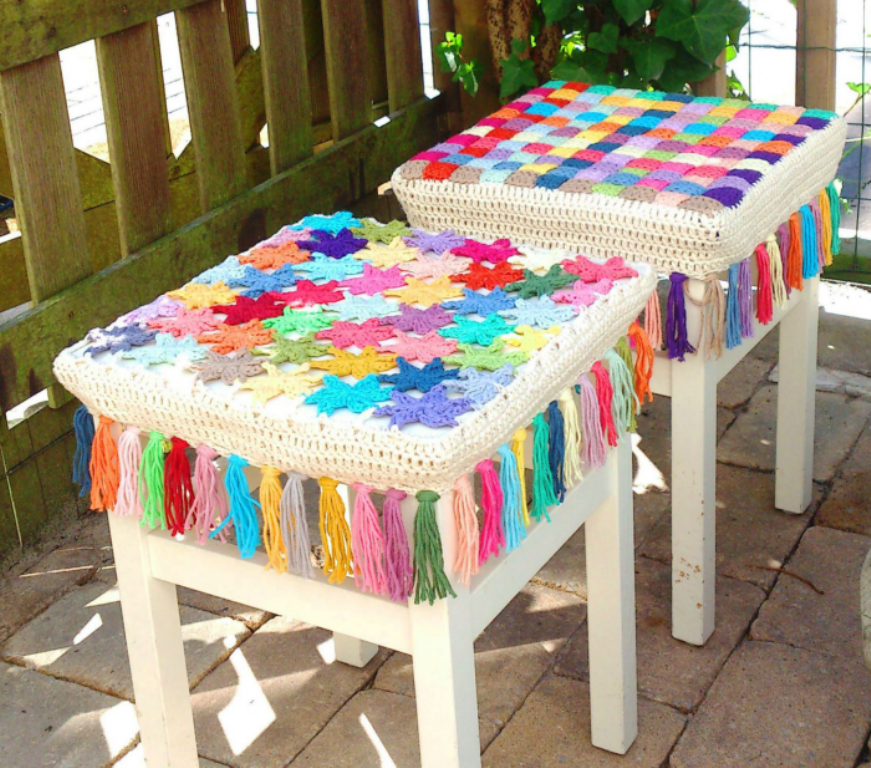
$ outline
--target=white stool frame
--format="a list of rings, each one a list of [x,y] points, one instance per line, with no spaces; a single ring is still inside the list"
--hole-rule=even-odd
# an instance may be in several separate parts
[[[476,768],[481,765],[475,681],[473,641],[582,524],[587,523],[586,540],[592,741],[597,746],[623,755],[637,736],[634,563],[630,441],[622,440],[600,471],[592,472],[568,493],[565,503],[552,511],[552,523],[534,523],[520,549],[489,560],[467,589],[451,578],[458,598],[438,601],[435,605],[396,604],[384,597],[362,594],[349,580],[343,585],[329,585],[321,575],[312,580],[265,570],[267,557],[260,551],[251,560],[241,560],[235,548],[212,541],[201,547],[192,538],[174,539],[165,531],[147,531],[133,518],[109,515],[128,648],[145,759],[151,768],[197,768],[198,760],[175,586],[184,586],[334,631],[337,659],[356,666],[365,666],[381,645],[412,655],[423,768]],[[447,572],[455,559],[456,545],[451,493],[443,495],[435,508],[442,535]],[[401,506],[406,528],[411,533],[417,501],[409,497]]]
[[[772,322],[766,327],[754,320],[754,336],[716,359],[706,360],[702,354],[688,355],[684,362],[669,360],[664,352],[657,353],[652,386],[654,393],[672,398],[672,480],[672,633],[675,638],[694,645],[703,645],[715,629],[716,525],[715,503],[717,419],[717,384],[778,324],[780,328],[778,396],[776,438],[775,507],[788,513],[802,514],[812,501],[816,361],[817,357],[819,278],[805,280],[802,291],[793,290],[785,307],[775,308]],[[687,300],[688,338],[694,343],[701,325],[701,309]],[[690,278],[686,284],[690,297],[701,301],[706,283]]]

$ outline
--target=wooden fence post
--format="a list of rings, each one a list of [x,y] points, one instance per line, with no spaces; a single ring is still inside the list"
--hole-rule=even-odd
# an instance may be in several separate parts
[[[811,108],[835,110],[836,42],[837,0],[798,0],[797,9],[796,104]]]

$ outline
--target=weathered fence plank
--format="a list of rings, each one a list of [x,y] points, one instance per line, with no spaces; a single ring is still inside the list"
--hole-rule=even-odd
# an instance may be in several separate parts
[[[796,103],[811,108],[834,110],[836,95],[836,44],[837,0],[799,0],[797,6]]]
[[[395,111],[418,99],[424,92],[417,0],[383,0],[384,34],[386,54],[386,65],[390,112]]]

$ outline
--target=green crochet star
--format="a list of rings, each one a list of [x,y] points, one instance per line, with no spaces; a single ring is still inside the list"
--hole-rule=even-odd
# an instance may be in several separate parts
[[[506,291],[517,292],[520,298],[525,299],[536,297],[548,296],[556,291],[577,281],[577,275],[569,274],[559,265],[553,265],[545,275],[537,275],[528,269],[524,269],[524,279],[510,284],[506,287]]]
[[[297,364],[301,364],[315,358],[329,354],[330,345],[317,343],[312,332],[296,340],[289,339],[277,332],[273,333],[274,345],[268,349],[255,349],[254,354],[260,356],[268,355],[271,363],[275,365],[287,362]]]
[[[514,326],[509,324],[500,316],[495,313],[491,313],[482,321],[477,321],[463,316],[455,316],[454,320],[457,325],[440,329],[438,333],[444,337],[456,339],[460,342],[467,344],[478,344],[484,346],[489,345],[499,337],[513,332]]]
[[[327,317],[323,310],[319,307],[311,309],[297,310],[285,306],[284,313],[280,316],[264,320],[263,325],[281,334],[288,333],[301,333],[306,334],[330,327],[333,323],[333,318]]]
[[[506,363],[517,366],[525,362],[529,356],[526,352],[521,351],[511,352],[504,352],[505,339],[498,339],[489,346],[483,348],[469,344],[459,344],[458,346],[462,353],[445,358],[445,362],[456,364],[463,368],[475,368],[479,370],[496,371],[503,367]]]
[[[355,227],[351,229],[352,233],[367,240],[389,244],[397,237],[411,235],[412,231],[402,222],[395,220],[383,225],[373,219],[363,219],[359,227]]]

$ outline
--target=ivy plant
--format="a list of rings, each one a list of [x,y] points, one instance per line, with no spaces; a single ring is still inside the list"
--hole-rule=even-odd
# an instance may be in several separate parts
[[[479,87],[481,74],[483,67],[477,60],[465,61],[462,54],[464,45],[462,34],[447,31],[445,40],[437,45],[436,50],[440,68],[443,71],[452,73],[452,81],[461,83],[464,89],[473,96],[477,94]]]

